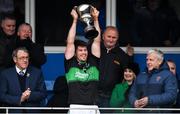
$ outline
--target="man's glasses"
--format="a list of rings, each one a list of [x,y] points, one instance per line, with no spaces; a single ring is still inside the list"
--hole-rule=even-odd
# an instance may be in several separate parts
[[[16,57],[17,59],[21,61],[24,60],[29,60],[29,57]]]

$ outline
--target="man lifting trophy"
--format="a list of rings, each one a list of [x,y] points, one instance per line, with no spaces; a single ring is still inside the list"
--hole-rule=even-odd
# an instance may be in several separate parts
[[[94,21],[92,15],[91,17],[92,6],[88,4],[82,4],[76,7],[77,14],[78,13],[80,21],[84,23],[85,25],[86,23],[86,27],[84,29],[85,37],[88,39],[92,39],[98,36],[99,33],[98,32],[95,27],[94,28],[93,21]]]

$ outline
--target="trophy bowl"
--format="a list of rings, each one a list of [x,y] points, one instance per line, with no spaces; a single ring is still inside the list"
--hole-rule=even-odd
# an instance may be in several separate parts
[[[98,36],[98,32],[94,26],[93,23],[93,17],[91,15],[92,6],[88,4],[83,4],[79,5],[76,9],[76,10],[79,16],[80,21],[86,24],[86,27],[84,29],[85,37],[88,39],[92,39]]]

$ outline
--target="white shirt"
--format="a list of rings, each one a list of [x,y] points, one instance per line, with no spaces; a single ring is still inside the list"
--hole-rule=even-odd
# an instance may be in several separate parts
[[[24,75],[27,69],[21,70],[16,66],[15,67],[18,74],[19,74],[20,71],[23,71]]]

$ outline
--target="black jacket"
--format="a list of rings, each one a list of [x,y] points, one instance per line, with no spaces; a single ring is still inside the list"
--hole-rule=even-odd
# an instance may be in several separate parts
[[[9,36],[4,33],[2,29],[0,29],[0,72],[4,69],[13,66],[13,64],[12,53],[15,46],[15,43],[16,35],[13,35]]]
[[[130,58],[118,45],[114,48],[108,52],[103,43],[101,45],[101,50],[100,67],[100,75],[99,90],[103,91],[103,93],[106,93],[111,95],[111,92],[114,87],[117,83],[121,82],[123,78],[123,67],[124,67],[131,61]]]

